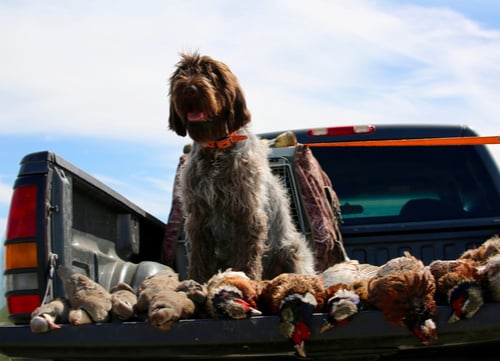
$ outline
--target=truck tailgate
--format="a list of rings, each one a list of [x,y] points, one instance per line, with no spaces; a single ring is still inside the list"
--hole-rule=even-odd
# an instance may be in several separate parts
[[[39,355],[60,360],[161,359],[260,358],[295,358],[292,346],[278,332],[278,316],[261,316],[243,320],[196,319],[179,321],[171,331],[164,332],[152,327],[145,322],[107,323],[81,326],[63,325],[61,329],[42,334],[32,333],[28,324],[0,327],[0,352],[12,357],[30,357],[35,358]],[[469,345],[477,352],[477,344],[488,343],[500,343],[500,303],[487,303],[470,319],[449,324],[450,308],[446,306],[439,306],[437,316],[438,341],[434,345],[425,346],[407,329],[388,324],[378,310],[362,311],[348,324],[319,335],[325,314],[314,314],[313,336],[306,342],[307,356],[315,360],[326,359],[350,360],[357,359],[376,359],[382,356],[389,356],[400,352],[407,353],[412,351],[423,352],[428,356],[437,350]]]

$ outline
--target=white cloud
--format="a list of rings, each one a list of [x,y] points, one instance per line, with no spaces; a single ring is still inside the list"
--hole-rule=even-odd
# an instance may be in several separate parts
[[[443,7],[421,7],[397,1],[267,1],[238,2],[221,0],[208,2],[190,1],[123,1],[118,8],[115,2],[98,1],[70,2],[63,1],[6,3],[0,4],[0,28],[2,52],[2,66],[0,70],[0,132],[4,134],[29,131],[53,136],[59,134],[88,135],[108,140],[133,139],[142,142],[162,142],[180,145],[188,142],[167,129],[168,112],[167,81],[178,59],[178,50],[200,50],[227,63],[237,75],[243,85],[253,117],[253,129],[257,132],[350,123],[461,123],[471,125],[483,135],[497,134],[500,107],[497,96],[500,92],[500,30],[485,29],[465,15]],[[154,192],[146,195],[137,189],[129,192],[148,203],[154,203]]]
[[[375,119],[382,122],[415,121],[475,122],[480,118],[484,124],[498,118],[500,107],[495,97],[500,87],[498,79],[491,74],[499,74],[500,37],[498,32],[485,30],[462,15],[447,9],[401,5],[396,2],[330,1],[258,1],[249,3],[215,2],[148,2],[136,9],[133,2],[124,2],[120,9],[112,9],[107,2],[90,2],[91,6],[56,1],[47,7],[29,3],[26,7],[4,6],[0,32],[9,36],[2,38],[3,64],[0,74],[0,91],[9,97],[1,106],[0,124],[24,123],[22,131],[72,133],[107,138],[131,138],[145,141],[180,140],[167,129],[168,109],[167,80],[177,60],[177,50],[199,49],[228,63],[242,81],[255,117],[255,130],[273,125],[274,129],[303,127],[306,117],[319,124]],[[1,132],[19,132],[20,128],[3,126]]]

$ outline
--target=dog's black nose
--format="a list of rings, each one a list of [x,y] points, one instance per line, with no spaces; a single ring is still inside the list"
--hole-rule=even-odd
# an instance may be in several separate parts
[[[184,96],[188,97],[193,98],[197,96],[199,92],[196,86],[191,84],[192,85],[187,85],[183,90],[183,92]]]

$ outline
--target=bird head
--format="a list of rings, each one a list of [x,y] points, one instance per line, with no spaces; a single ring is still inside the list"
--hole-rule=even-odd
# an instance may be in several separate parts
[[[417,336],[424,345],[429,345],[436,341],[437,339],[436,325],[430,313],[425,310],[421,312],[413,312],[403,319],[403,324],[412,332]]]
[[[336,292],[327,302],[326,310],[327,318],[320,330],[321,334],[332,328],[347,324],[359,310],[360,300],[359,296],[351,290],[342,289]]]
[[[472,317],[479,309],[483,304],[482,290],[479,284],[475,282],[463,282],[452,289],[449,294],[449,303],[453,311],[451,316],[448,321],[449,323],[453,323],[459,320]]]
[[[317,302],[315,298],[311,293],[307,293],[304,295],[294,293],[285,297],[282,302],[280,312],[280,330],[281,334],[289,339],[292,343],[297,353],[301,357],[306,357],[304,343],[311,335],[310,327],[312,316],[317,305]]]
[[[255,308],[251,307],[249,303],[243,299],[241,293],[235,288],[220,288],[213,296],[211,302],[213,303],[214,309],[217,315],[223,318],[240,319],[244,319],[253,316],[258,316],[262,314],[260,311]]]

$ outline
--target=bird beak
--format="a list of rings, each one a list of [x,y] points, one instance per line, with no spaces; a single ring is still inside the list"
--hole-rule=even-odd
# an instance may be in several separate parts
[[[423,324],[423,325],[415,327],[413,331],[419,338],[424,345],[429,345],[435,342],[437,339],[436,325],[432,319],[427,319]]]
[[[301,357],[305,358],[307,357],[305,351],[305,345],[303,340],[300,344],[293,345],[296,350],[297,354]]]
[[[458,315],[457,316],[454,312],[448,320],[448,323],[454,323],[460,320],[461,319]]]
[[[262,312],[257,309],[250,307],[250,315],[253,316],[258,316],[262,315]]]
[[[335,327],[334,325],[327,321],[325,321],[325,322],[320,329],[320,333],[323,333]]]

